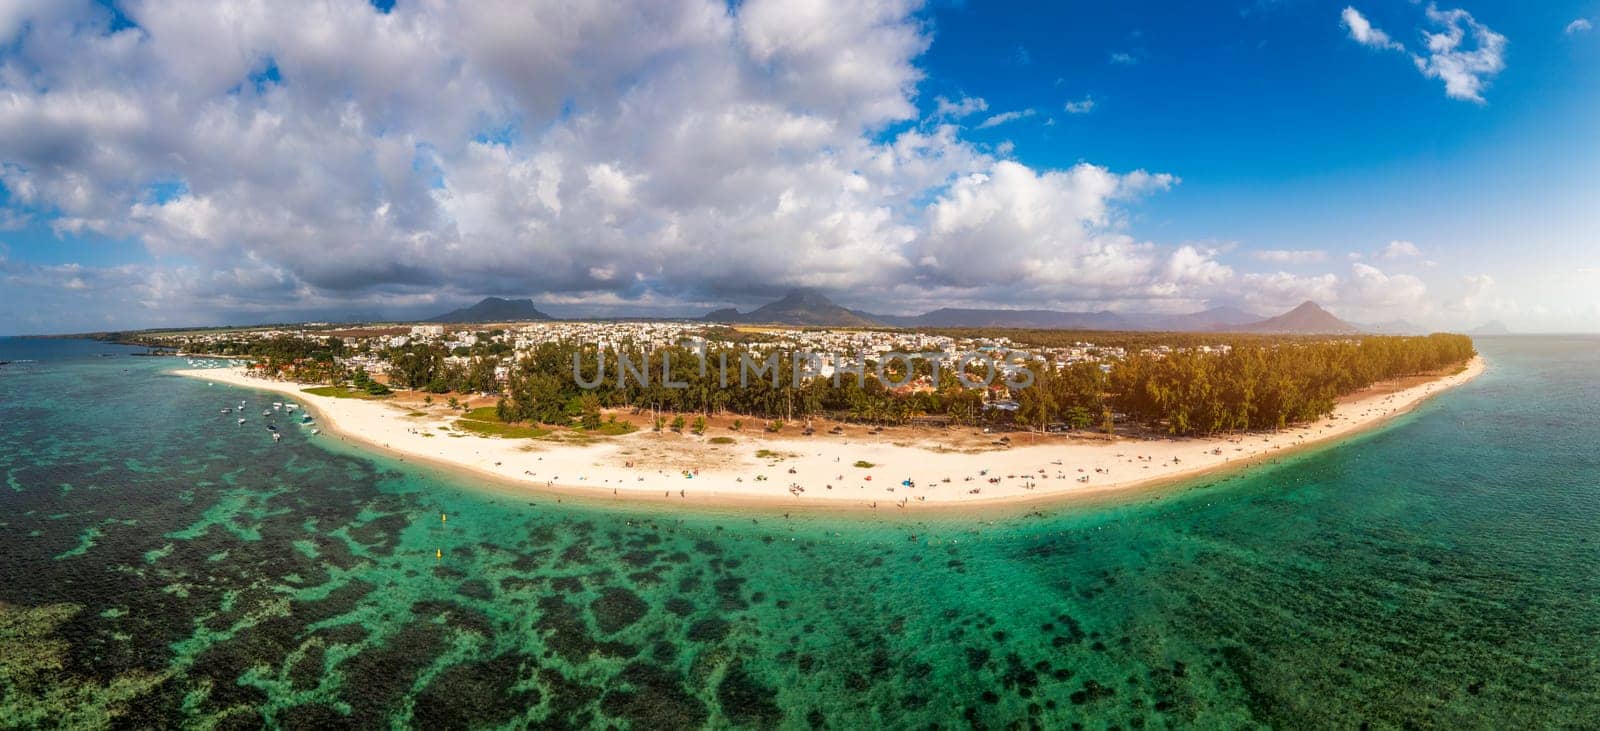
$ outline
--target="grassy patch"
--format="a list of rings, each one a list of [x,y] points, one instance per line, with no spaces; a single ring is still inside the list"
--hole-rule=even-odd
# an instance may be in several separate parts
[[[736,440],[731,437],[723,436],[716,436],[718,437],[713,437],[708,440],[711,444],[725,445],[734,443]]]
[[[488,422],[462,419],[455,422],[458,429],[481,435],[505,438],[537,438],[549,435],[551,431],[539,427],[516,424],[508,424],[497,422]]]
[[[784,454],[767,449],[759,449],[756,453],[756,458],[769,459],[780,459],[784,457]]]
[[[337,398],[347,398],[365,400],[382,400],[389,397],[372,395],[363,390],[353,389],[341,386],[323,386],[304,389],[304,393],[312,395]]]
[[[618,436],[630,433],[638,428],[624,421],[606,422],[591,430],[541,426],[535,424],[502,422],[498,416],[498,409],[492,405],[469,410],[453,423],[458,429],[482,435],[509,438],[539,438],[578,444],[588,444],[598,436]]]
[[[853,465],[854,467],[861,468],[865,469],[874,467],[875,465],[869,461],[863,460],[857,460]]]
[[[537,438],[549,435],[550,430],[537,426],[502,422],[497,415],[497,410],[493,407],[483,407],[470,411],[455,422],[455,426],[461,430],[485,436],[505,438]]]
[[[592,433],[609,436],[618,436],[628,434],[637,430],[637,426],[625,421],[605,422],[595,429],[587,430]]]

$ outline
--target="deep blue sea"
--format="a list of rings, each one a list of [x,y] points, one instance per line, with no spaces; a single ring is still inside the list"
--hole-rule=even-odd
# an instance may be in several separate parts
[[[275,397],[165,375],[182,360],[131,356],[132,349],[79,341],[0,339],[0,402],[0,727],[143,728],[1194,728],[1600,728],[1600,338],[1510,337],[1478,340],[1489,371],[1382,430],[1247,473],[1100,503],[994,518],[624,512],[480,486],[316,438],[285,420],[281,443],[218,412],[242,400],[255,412]]]

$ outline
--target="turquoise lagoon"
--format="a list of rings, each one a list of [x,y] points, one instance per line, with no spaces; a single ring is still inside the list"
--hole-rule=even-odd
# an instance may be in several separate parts
[[[1600,717],[1600,338],[1480,338],[1490,371],[1378,432],[1243,474],[1141,493],[1111,502],[980,518],[657,512],[508,492],[338,445],[278,418],[285,436],[274,444],[258,414],[274,397],[166,375],[173,359],[131,357],[124,348],[80,341],[0,340],[0,377],[0,727],[233,728],[1118,728],[1597,727]],[[217,412],[245,400],[247,425]]]

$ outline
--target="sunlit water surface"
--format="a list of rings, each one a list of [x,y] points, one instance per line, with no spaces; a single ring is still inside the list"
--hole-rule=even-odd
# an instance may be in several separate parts
[[[1590,727],[1600,719],[1600,339],[1505,338],[1479,340],[1490,371],[1379,432],[1265,469],[1099,505],[980,520],[893,513],[865,517],[660,513],[490,490],[342,446],[277,416],[284,439],[271,441],[259,414],[275,397],[163,374],[180,363],[86,342],[1,340],[0,374],[0,726],[455,727],[1123,727]],[[244,399],[248,424],[218,412]]]

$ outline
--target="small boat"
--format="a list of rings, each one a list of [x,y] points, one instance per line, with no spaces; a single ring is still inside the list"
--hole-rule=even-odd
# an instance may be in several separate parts
[[[272,424],[266,425],[266,429],[272,432],[277,432],[278,430],[277,426]]]
[[[292,411],[296,409],[298,405],[291,403],[284,403],[284,409],[288,411]]]
[[[225,415],[233,413],[231,408],[220,408],[220,413]]]
[[[240,425],[243,425],[246,421],[247,420],[243,418],[239,418],[236,422]]]
[[[320,429],[313,428],[310,432],[314,435],[318,435],[321,433]]]
[[[274,442],[281,440],[281,434],[274,432],[272,435]]]
[[[313,418],[309,415],[302,416],[301,424],[309,424],[313,422]]]
[[[271,411],[269,410],[263,410],[262,415],[264,417],[270,417],[271,415]]]

